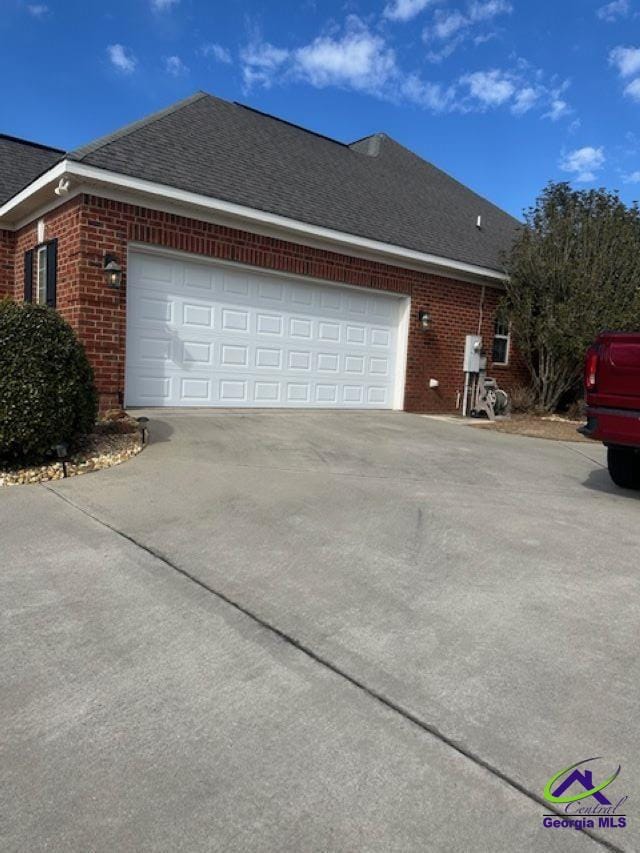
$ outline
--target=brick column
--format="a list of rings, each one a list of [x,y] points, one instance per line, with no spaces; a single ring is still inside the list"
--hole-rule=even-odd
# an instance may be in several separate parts
[[[14,290],[14,266],[15,236],[13,232],[0,229],[0,299],[6,296],[13,296]]]

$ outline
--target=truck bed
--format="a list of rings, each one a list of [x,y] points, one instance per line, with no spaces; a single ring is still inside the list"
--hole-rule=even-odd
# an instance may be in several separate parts
[[[588,422],[583,434],[609,445],[640,447],[640,333],[605,332],[599,336],[587,355],[587,374],[585,378]]]

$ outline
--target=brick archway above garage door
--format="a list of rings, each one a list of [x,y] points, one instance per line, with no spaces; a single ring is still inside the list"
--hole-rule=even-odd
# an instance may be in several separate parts
[[[126,405],[133,406],[318,407],[328,408],[402,408],[408,298],[376,291],[329,284],[200,259],[178,253],[167,254],[131,249],[128,262],[127,317]]]

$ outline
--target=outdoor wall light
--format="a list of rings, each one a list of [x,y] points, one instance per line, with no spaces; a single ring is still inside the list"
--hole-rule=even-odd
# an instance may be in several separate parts
[[[120,289],[122,278],[122,269],[115,255],[106,254],[104,260],[104,270],[108,286],[113,289]]]
[[[427,311],[419,311],[419,321],[422,329],[425,331],[429,330],[431,323],[431,317]]]

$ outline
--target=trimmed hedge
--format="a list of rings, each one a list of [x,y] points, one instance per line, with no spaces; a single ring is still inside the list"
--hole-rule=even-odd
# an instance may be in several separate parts
[[[7,463],[38,462],[53,454],[56,445],[65,441],[71,447],[80,436],[91,432],[96,420],[98,407],[93,372],[82,345],[69,325],[55,310],[40,305],[20,304],[7,299],[0,301],[0,462]]]

